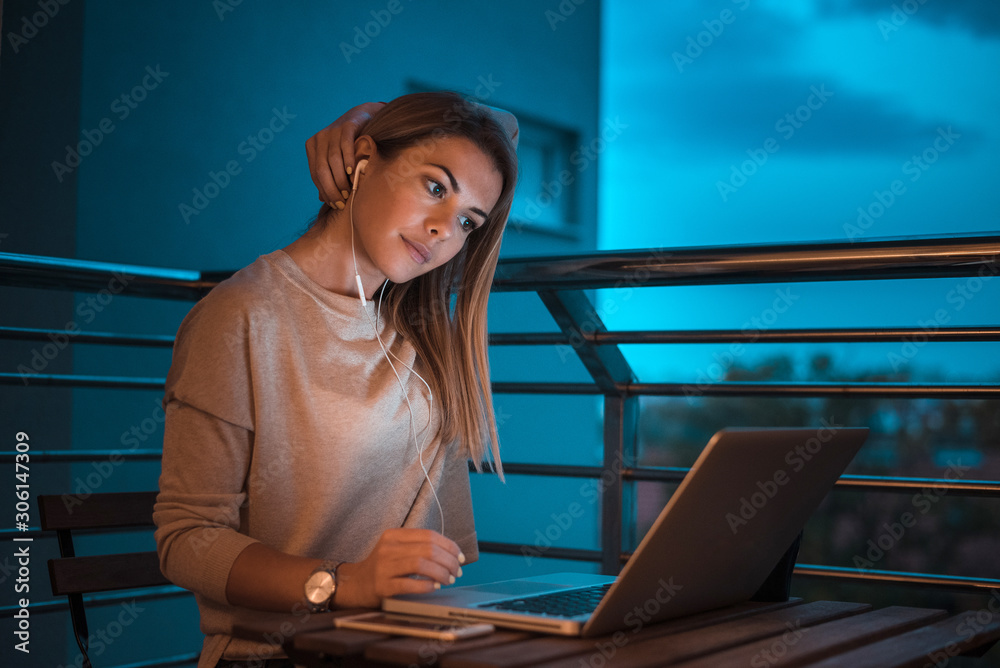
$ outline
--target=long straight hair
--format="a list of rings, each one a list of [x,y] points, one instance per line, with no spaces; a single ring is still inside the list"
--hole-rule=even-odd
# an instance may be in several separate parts
[[[451,261],[406,283],[386,285],[384,300],[390,322],[404,338],[411,342],[429,374],[428,382],[439,401],[441,418],[438,435],[445,443],[459,438],[478,471],[490,452],[496,473],[503,479],[495,414],[493,408],[488,352],[487,307],[501,242],[513,200],[518,171],[516,151],[510,137],[490,110],[451,91],[408,94],[392,101],[378,111],[358,133],[371,136],[380,155],[391,161],[407,148],[426,146],[450,137],[464,137],[482,150],[492,161],[503,180],[501,194],[483,224],[469,234],[463,248]],[[389,166],[398,175],[406,174],[407,164]],[[329,208],[326,204],[317,218],[322,218]]]

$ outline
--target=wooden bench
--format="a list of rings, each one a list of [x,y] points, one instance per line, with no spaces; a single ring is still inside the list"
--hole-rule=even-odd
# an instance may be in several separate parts
[[[38,499],[42,531],[56,531],[61,558],[48,560],[48,565],[52,594],[58,596],[67,596],[74,634],[82,655],[84,668],[92,668],[87,648],[89,635],[83,596],[92,593],[123,589],[162,586],[171,584],[161,572],[156,551],[77,557],[73,542],[73,532],[87,530],[109,530],[136,527],[153,527],[152,513],[157,492],[138,492],[92,494],[84,499],[74,495],[40,495]]]

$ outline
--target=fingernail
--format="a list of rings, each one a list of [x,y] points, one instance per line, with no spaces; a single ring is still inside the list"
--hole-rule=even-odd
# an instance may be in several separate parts
[[[351,166],[347,166],[346,168],[346,172],[349,176],[352,172],[352,168]]]
[[[458,572],[458,577],[462,577],[463,573],[462,569],[463,568],[459,567]]]
[[[459,557],[458,555],[458,560],[461,564],[465,563],[466,559],[466,558],[463,552],[460,552]]]
[[[449,576],[449,584],[454,584],[456,580],[455,576]]]
[[[348,198],[349,194],[350,193],[346,190],[341,190],[342,197],[346,200]]]
[[[441,584],[437,582],[435,582],[434,585],[434,589],[437,590],[441,588]]]
[[[343,202],[338,201],[334,204],[338,210],[342,210],[346,207],[345,206]]]

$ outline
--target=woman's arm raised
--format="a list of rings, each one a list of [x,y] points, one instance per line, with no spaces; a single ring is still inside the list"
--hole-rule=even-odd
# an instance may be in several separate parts
[[[311,176],[319,194],[319,199],[339,209],[343,209],[351,188],[349,176],[355,164],[354,143],[360,130],[385,103],[379,102],[369,102],[353,107],[331,124],[308,139],[306,143],[306,152]],[[499,108],[482,105],[490,110],[496,119],[507,132],[516,148],[519,136],[519,127],[516,118],[509,112]]]

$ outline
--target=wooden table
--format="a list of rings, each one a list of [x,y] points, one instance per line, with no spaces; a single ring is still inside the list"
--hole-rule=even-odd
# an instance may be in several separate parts
[[[876,610],[866,604],[827,601],[805,602],[797,598],[784,603],[748,603],[597,638],[577,639],[498,629],[493,635],[452,643],[332,628],[332,617],[360,611],[346,611],[294,618],[279,624],[236,627],[235,634],[250,639],[265,637],[281,642],[292,660],[310,667],[349,666],[441,666],[448,668],[539,666],[573,668],[587,668],[659,666],[769,668],[776,666],[849,666],[853,668],[924,667],[944,666],[954,655],[984,653],[1000,636],[1000,598],[980,610],[951,615],[942,610],[892,606]]]

